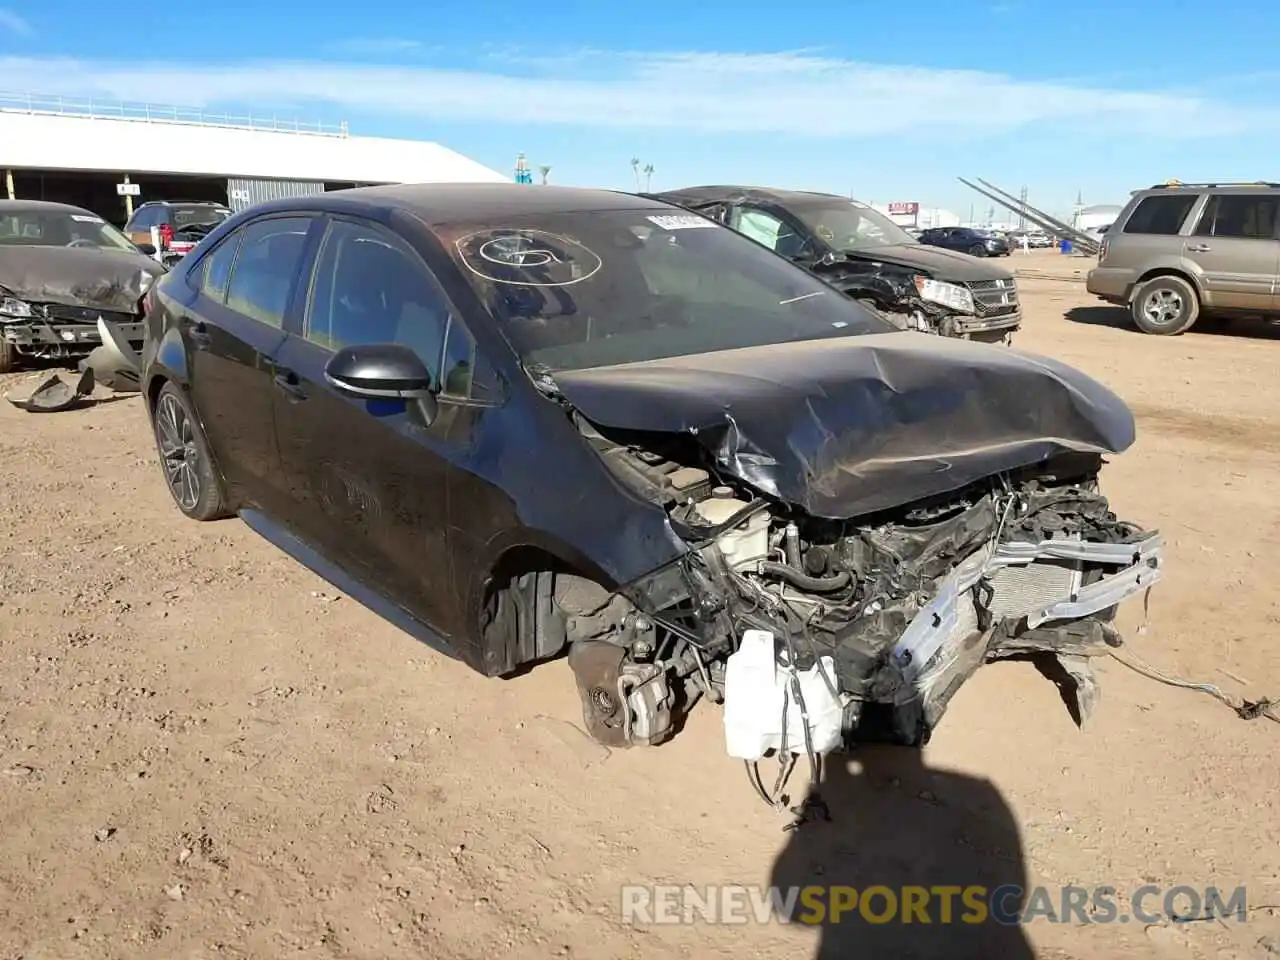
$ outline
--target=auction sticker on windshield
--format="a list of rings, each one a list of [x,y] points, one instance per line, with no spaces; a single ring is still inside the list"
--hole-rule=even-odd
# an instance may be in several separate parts
[[[71,219],[76,222],[97,223],[101,223],[105,222],[101,218],[93,216],[79,215],[72,214]]]
[[[718,225],[714,222],[696,215],[653,215],[646,218],[662,229],[673,230],[699,228],[713,228]]]

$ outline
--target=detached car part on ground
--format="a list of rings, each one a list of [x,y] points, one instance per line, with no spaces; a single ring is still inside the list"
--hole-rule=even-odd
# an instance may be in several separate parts
[[[108,320],[125,340],[140,346],[143,338],[141,299],[165,268],[145,255],[120,232],[89,211],[67,205],[30,201],[0,201],[0,373],[16,368],[25,358],[62,360],[86,357],[101,343],[98,318]]]
[[[927,245],[868,205],[835,195],[739,186],[702,186],[654,194],[654,198],[693,210],[740,231],[798,264],[851,297],[875,309],[900,328],[987,342],[1010,342],[1022,321],[1015,276],[1009,271],[969,255]]]
[[[960,340],[908,334],[735,232],[653,200],[598,191],[488,184],[366,188],[268,203],[233,218],[155,289],[141,374],[168,487],[182,512],[202,521],[237,513],[259,532],[381,615],[493,677],[569,652],[590,734],[608,745],[658,744],[672,735],[678,716],[703,696],[725,703],[726,749],[739,758],[818,756],[861,738],[924,743],[959,686],[985,661],[1012,656],[1048,657],[1073,682],[1082,716],[1097,694],[1089,660],[1120,641],[1112,624],[1116,605],[1160,579],[1161,536],[1115,517],[1097,484],[1103,456],[1131,445],[1135,421],[1121,400],[1097,382],[1054,360]],[[285,328],[271,328],[232,308],[256,289],[271,292]]]

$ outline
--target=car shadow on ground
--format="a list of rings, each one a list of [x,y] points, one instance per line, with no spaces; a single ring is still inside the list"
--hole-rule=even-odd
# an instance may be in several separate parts
[[[1260,318],[1241,318],[1201,317],[1186,335],[1205,335],[1235,337],[1266,340],[1280,340],[1280,323]],[[1145,336],[1134,324],[1128,311],[1121,307],[1099,305],[1069,308],[1064,316],[1071,322],[1086,325],[1110,327]]]
[[[820,786],[809,794],[810,805],[819,798],[830,814],[828,822],[816,817],[795,829],[773,868],[771,883],[784,897],[790,888],[822,887],[798,900],[792,920],[813,923],[820,937],[814,960],[844,960],[857,957],[1033,960],[1035,954],[1021,926],[1011,921],[1025,900],[1026,876],[1018,829],[1011,810],[992,783],[953,772],[926,768],[918,749],[874,745],[860,748],[852,757],[830,756]],[[1003,923],[990,917],[974,922],[980,913],[967,899],[996,904]],[[923,911],[909,917],[903,907],[906,896],[923,903]],[[847,909],[833,919],[830,907],[843,900]],[[811,901],[828,907],[820,914],[807,908]],[[835,891],[835,887],[856,889],[857,903],[849,891]]]

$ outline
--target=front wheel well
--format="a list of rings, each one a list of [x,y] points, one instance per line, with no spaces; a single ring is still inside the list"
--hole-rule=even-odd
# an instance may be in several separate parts
[[[605,578],[588,572],[539,546],[518,546],[503,553],[485,579],[478,604],[477,625],[485,673],[490,676],[504,676],[561,654],[579,632],[574,612],[598,616],[601,609],[613,610],[614,586],[602,582]]]

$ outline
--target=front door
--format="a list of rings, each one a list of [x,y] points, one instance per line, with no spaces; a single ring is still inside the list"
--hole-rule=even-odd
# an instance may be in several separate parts
[[[307,232],[314,220],[306,217],[276,217],[253,221],[228,235],[205,257],[196,275],[198,294],[187,307],[179,309],[179,327],[186,346],[194,402],[211,449],[234,498],[267,508],[280,482],[279,460],[271,418],[273,395],[273,355],[284,339],[284,320],[304,257]]]
[[[1220,309],[1268,311],[1275,308],[1277,301],[1276,279],[1280,264],[1280,241],[1277,236],[1279,198],[1273,193],[1211,194],[1191,236],[1185,238],[1183,256],[1198,267],[1205,293],[1206,305]]]
[[[365,583],[431,625],[444,629],[455,618],[456,604],[448,544],[448,489],[461,452],[454,438],[459,409],[450,399],[458,394],[457,365],[449,359],[470,339],[426,265],[401,239],[372,223],[332,219],[317,255],[311,293],[299,326],[279,348],[274,383],[274,417],[285,476],[293,507],[288,521],[295,533]],[[426,424],[416,407],[400,401],[372,401],[343,394],[325,382],[324,367],[334,351],[348,345],[396,342],[414,348],[441,387],[439,416]]]

